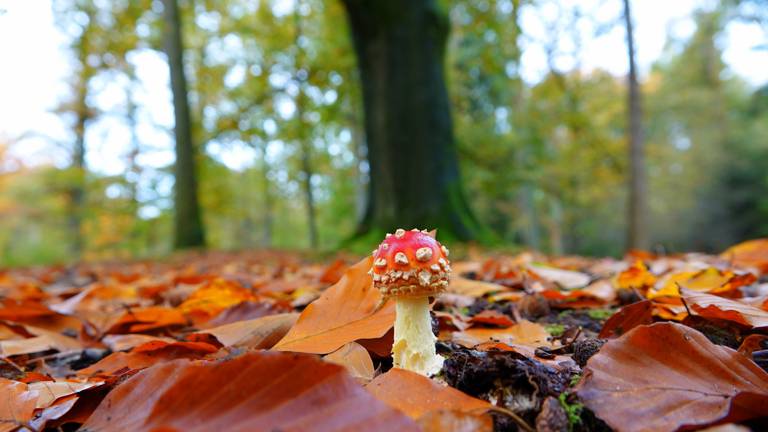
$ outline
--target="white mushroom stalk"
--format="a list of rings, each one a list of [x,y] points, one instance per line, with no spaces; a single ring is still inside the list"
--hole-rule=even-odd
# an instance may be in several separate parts
[[[429,376],[437,373],[442,369],[443,358],[436,354],[435,343],[437,339],[432,330],[429,301],[429,296],[436,296],[446,289],[451,268],[447,258],[449,251],[425,231],[414,230],[408,231],[398,229],[394,235],[388,234],[380,246],[373,252],[374,264],[371,270],[375,287],[379,289],[385,298],[393,298],[396,303],[396,317],[394,329],[393,360],[394,366]]]

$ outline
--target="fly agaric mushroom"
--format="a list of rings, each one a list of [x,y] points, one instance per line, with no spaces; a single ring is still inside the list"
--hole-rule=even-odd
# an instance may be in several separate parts
[[[450,252],[426,231],[398,229],[394,235],[388,233],[385,239],[373,253],[374,262],[371,271],[375,288],[379,289],[385,299],[392,298],[396,301],[396,316],[394,328],[393,361],[395,366],[425,375],[434,375],[442,369],[443,358],[436,354],[435,346],[436,338],[432,331],[431,319],[429,311],[429,296],[434,296],[446,290],[451,269],[447,257]]]

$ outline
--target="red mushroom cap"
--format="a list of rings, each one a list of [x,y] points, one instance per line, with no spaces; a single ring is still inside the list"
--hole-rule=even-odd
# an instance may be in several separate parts
[[[373,266],[371,272],[373,276],[374,286],[386,297],[419,297],[432,296],[446,290],[451,269],[448,257],[449,251],[425,231],[420,231],[416,229],[409,231],[398,229],[394,235],[389,233],[385,239],[373,253]]]

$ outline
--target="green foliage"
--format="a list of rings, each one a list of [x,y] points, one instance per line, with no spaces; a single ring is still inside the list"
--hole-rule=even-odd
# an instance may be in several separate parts
[[[586,312],[590,318],[597,320],[605,320],[609,318],[609,317],[613,315],[614,311],[610,309],[590,309]]]
[[[567,392],[564,392],[559,395],[558,399],[561,405],[565,411],[568,417],[569,425],[569,430],[573,430],[574,427],[582,423],[581,415],[583,408],[583,404],[576,402],[571,403],[567,400],[571,394]]]
[[[563,334],[565,330],[565,326],[562,324],[550,324],[545,326],[546,331],[554,337],[558,337],[562,335]]]

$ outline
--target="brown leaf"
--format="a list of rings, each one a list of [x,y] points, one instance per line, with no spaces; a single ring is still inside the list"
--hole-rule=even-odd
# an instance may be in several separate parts
[[[750,358],[752,357],[752,352],[764,350],[763,344],[767,344],[765,345],[768,346],[768,335],[753,334],[746,337],[742,342],[738,349],[738,352]]]
[[[204,330],[200,332],[213,335],[225,346],[245,347],[257,349],[267,349],[272,348],[277,341],[284,337],[299,317],[299,313],[287,313],[283,314],[271,315],[247,321],[241,321],[223,325],[212,329]]]
[[[745,326],[759,329],[768,327],[768,312],[740,302],[710,294],[688,290],[683,288],[681,294],[692,313],[710,319],[721,319],[738,323]]]
[[[29,422],[32,418],[38,396],[36,392],[29,389],[27,384],[2,378],[0,378],[0,432],[8,432],[17,429],[19,426]]]
[[[508,344],[529,345],[534,346],[549,345],[547,339],[550,335],[542,325],[523,320],[516,324],[506,328],[471,328],[461,332],[454,332],[452,335],[452,341],[469,348],[487,342],[500,342]]]
[[[609,341],[587,364],[584,376],[575,390],[582,402],[617,431],[655,431],[674,430],[684,427],[704,426],[723,421],[741,421],[764,416],[768,400],[768,374],[747,358],[731,349],[713,344],[698,331],[676,323],[658,323],[648,326],[639,326],[617,339]]]
[[[358,343],[351,342],[322,358],[326,361],[337,364],[345,367],[352,377],[356,378],[360,382],[367,383],[373,379],[375,372],[373,363],[370,355],[366,349]]]
[[[494,292],[506,291],[509,290],[505,286],[493,283],[468,279],[460,276],[456,276],[451,278],[446,292],[473,297],[481,297],[486,294]]]
[[[120,352],[113,353],[94,364],[77,372],[81,376],[92,376],[96,375],[103,376],[118,375],[129,371],[146,368],[157,363],[181,358],[190,359],[201,358],[218,350],[217,348],[206,343],[194,342],[177,342],[169,343],[157,340],[146,343],[135,348],[130,353]]]
[[[41,381],[29,384],[29,390],[37,392],[38,396],[36,403],[36,409],[46,408],[52,405],[57,399],[75,394],[87,389],[101,385],[101,382],[75,382],[60,380],[55,381]]]
[[[623,307],[611,316],[605,323],[599,334],[599,338],[613,338],[621,336],[633,328],[639,325],[651,324],[653,321],[653,303],[648,300],[643,300]]]
[[[394,430],[417,431],[418,427],[411,420],[377,400],[355,383],[342,367],[321,361],[314,356],[271,352],[247,353],[231,360],[213,362],[180,360],[157,365],[138,373],[112,391],[83,426],[85,430],[104,431],[170,430],[189,431],[266,431],[270,430],[293,431],[389,431]]]
[[[297,322],[284,338],[275,345],[274,350],[324,354],[334,351],[347,343],[361,339],[380,338],[394,325],[394,302],[390,301],[374,314],[374,309],[381,299],[381,294],[372,285],[372,277],[367,273],[371,266],[372,257],[368,257],[350,268],[339,283],[329,288],[302,312]]]
[[[471,397],[456,389],[439,384],[420,374],[397,368],[394,368],[376,378],[365,387],[370,392],[378,399],[414,419],[418,419],[431,411],[444,410],[452,410],[467,413],[477,413],[491,406],[488,402]]]

